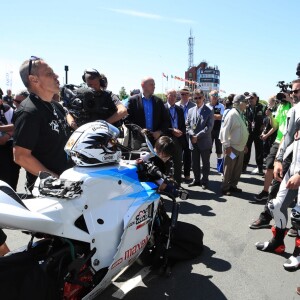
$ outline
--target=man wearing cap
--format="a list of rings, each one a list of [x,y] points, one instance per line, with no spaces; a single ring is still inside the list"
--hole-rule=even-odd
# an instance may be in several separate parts
[[[245,114],[246,119],[248,123],[248,127],[249,135],[247,143],[247,147],[248,151],[244,156],[243,171],[245,171],[250,160],[252,145],[254,141],[255,148],[255,152],[256,162],[258,169],[257,175],[263,175],[263,141],[260,137],[263,131],[264,126],[263,121],[265,114],[266,107],[259,102],[259,98],[255,92],[247,94],[246,99],[249,104],[246,109]]]
[[[211,133],[212,135],[212,143],[215,143],[215,147],[217,156],[217,169],[219,169],[220,165],[222,162],[222,157],[221,159],[222,153],[222,145],[219,138],[221,126],[222,118],[225,109],[223,104],[219,102],[219,95],[217,90],[212,90],[209,94],[210,98],[210,102],[206,105],[213,111],[214,117],[214,126]]]
[[[244,95],[236,95],[233,100],[233,107],[227,114],[220,132],[220,139],[225,153],[224,158],[224,175],[222,184],[221,191],[223,195],[231,195],[232,192],[241,192],[242,190],[237,187],[238,182],[241,174],[243,165],[244,153],[246,151],[246,145],[248,138],[249,133],[247,128],[245,119],[243,113],[245,110],[247,105],[247,101]]]
[[[175,150],[172,156],[174,164],[174,178],[179,185],[181,183],[182,165],[182,148],[186,146],[187,142],[186,137],[186,129],[184,115],[183,110],[179,105],[175,105],[176,99],[176,89],[172,89],[167,91],[167,102],[165,106],[169,113],[170,118],[169,133],[175,145]]]
[[[181,97],[180,101],[176,102],[176,105],[180,106],[182,109],[184,113],[184,117],[185,121],[186,122],[189,109],[190,109],[196,105],[195,103],[189,100],[190,96],[190,90],[188,86],[184,86],[179,92]],[[183,144],[183,149],[182,147],[183,153],[183,161],[184,171],[183,169],[185,181],[190,181],[191,159],[191,151],[189,148],[188,139],[187,142]]]

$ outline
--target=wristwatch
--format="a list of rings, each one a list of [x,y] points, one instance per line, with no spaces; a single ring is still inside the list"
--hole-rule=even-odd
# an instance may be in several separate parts
[[[275,158],[274,162],[278,162],[282,163],[283,161],[284,160],[280,159]]]
[[[300,170],[296,173],[299,175],[300,175]]]

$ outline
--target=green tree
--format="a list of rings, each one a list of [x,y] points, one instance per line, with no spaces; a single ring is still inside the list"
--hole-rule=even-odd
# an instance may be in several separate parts
[[[167,99],[166,94],[161,93],[158,93],[154,95],[162,99],[164,103],[165,102],[167,101]]]
[[[129,97],[129,96],[126,91],[125,88],[126,87],[121,87],[120,91],[119,92],[119,97],[122,101],[123,100]]]

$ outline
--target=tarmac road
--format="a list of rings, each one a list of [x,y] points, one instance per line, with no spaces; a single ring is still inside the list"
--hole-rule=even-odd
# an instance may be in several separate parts
[[[263,208],[263,203],[258,203],[251,201],[254,195],[259,193],[262,188],[263,180],[262,176],[253,175],[249,172],[257,166],[253,165],[248,166],[248,172],[242,176],[238,187],[243,189],[243,193],[232,196],[221,196],[220,191],[221,176],[217,174],[215,167],[216,163],[216,157],[213,153],[211,160],[212,164],[209,187],[204,191],[199,187],[188,188],[190,192],[190,199],[181,203],[179,220],[196,224],[204,233],[204,250],[201,256],[193,261],[181,262],[174,266],[170,278],[160,277],[154,272],[136,265],[133,266],[127,271],[97,299],[153,300],[170,299],[174,300],[225,299],[240,300],[265,299],[279,300],[286,299],[300,299],[295,290],[300,281],[300,271],[288,272],[283,269],[282,265],[294,250],[294,238],[286,237],[286,252],[283,256],[256,251],[255,242],[269,240],[271,236],[271,229],[250,230],[248,226],[252,219],[256,219]],[[5,230],[8,234],[8,245],[13,248],[23,245],[29,238],[17,232]],[[23,174],[17,191],[21,192],[24,179]],[[251,163],[255,162],[251,157]]]

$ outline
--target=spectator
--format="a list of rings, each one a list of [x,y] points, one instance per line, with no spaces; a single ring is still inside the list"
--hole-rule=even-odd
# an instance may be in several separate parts
[[[29,95],[29,94],[27,90],[24,90],[20,91],[15,95],[13,99],[13,103],[16,109],[18,109],[22,101],[26,99]]]
[[[147,77],[142,80],[141,85],[143,93],[138,94],[130,97],[128,101],[128,115],[124,123],[131,124],[135,124],[148,131],[150,135],[150,141],[154,144],[157,139],[163,134],[167,134],[168,130],[169,122],[170,122],[168,113],[166,109],[162,100],[154,95],[155,86],[155,82],[153,78]],[[141,146],[144,141],[142,140],[133,132],[131,144],[132,148],[136,150],[141,148]]]
[[[293,117],[289,119],[289,129],[293,127],[294,139],[291,139],[292,135],[287,131],[281,144],[278,153],[276,164],[280,164],[274,168],[276,179],[282,181],[278,192],[276,198],[269,202],[268,206],[274,218],[275,223],[275,227],[272,229],[273,235],[272,239],[267,242],[259,242],[255,244],[258,250],[270,252],[281,253],[285,252],[284,238],[286,233],[287,219],[287,209],[294,199],[295,197],[299,196],[300,176],[299,150],[300,134],[300,128],[299,124],[300,112],[299,108],[300,106],[300,80],[295,80],[292,85],[292,98],[294,103],[298,103],[294,108]],[[300,208],[298,204],[292,211],[291,220],[293,225],[298,230],[298,234],[296,238],[295,247],[292,255],[284,264],[284,268],[288,270],[296,270],[300,265]],[[293,142],[293,156],[291,165],[288,171],[285,175],[283,179],[279,178],[282,176],[282,170],[280,163],[282,160],[282,156],[287,146]],[[285,98],[290,98],[287,94]]]
[[[231,109],[233,105],[233,101],[235,94],[229,94],[225,102],[225,108],[222,118],[221,123],[221,127],[223,127],[224,121],[227,114]]]
[[[13,124],[10,131],[4,131],[0,132],[0,179],[4,181],[8,184],[15,190],[16,190],[18,176],[17,175],[19,170],[17,165],[14,163],[13,156],[13,148],[12,150],[13,140],[12,138],[13,134]],[[14,111],[8,104],[4,104],[4,102],[1,98],[0,103],[0,126],[6,126],[12,124],[13,117]]]
[[[140,94],[140,89],[135,89],[131,91],[130,92],[130,96],[134,96],[135,95]]]
[[[8,94],[3,97],[3,101],[4,103],[9,105],[9,106],[13,108],[13,100],[12,93],[11,89],[9,89],[8,88],[7,93]]]
[[[219,137],[220,133],[221,123],[222,117],[225,109],[223,104],[219,102],[219,95],[217,90],[212,90],[209,94],[210,103],[206,104],[213,112],[214,116],[214,126],[211,133],[212,137],[212,143],[216,145],[215,146],[217,157],[217,169],[219,169],[222,162],[222,146]]]
[[[228,112],[224,121],[224,124],[220,132],[220,138],[225,153],[224,158],[224,175],[222,184],[221,191],[223,195],[231,195],[232,192],[243,192],[237,186],[242,171],[244,155],[244,152],[247,151],[246,145],[248,138],[249,133],[248,132],[245,119],[243,113],[246,109],[247,101],[244,95],[236,95],[233,100],[233,108]]]
[[[260,137],[262,139],[263,143],[263,158],[266,159],[266,158],[270,152],[271,147],[274,142],[276,138],[277,130],[274,129],[271,125],[270,118],[266,114],[263,121],[263,131]],[[273,115],[274,118],[277,110],[276,96],[272,96],[268,101],[268,105],[267,110],[269,110]]]
[[[187,117],[189,109],[195,106],[195,102],[194,104],[189,98],[190,98],[190,90],[188,86],[183,87],[179,92],[181,97],[180,101],[176,102],[176,105],[180,106],[183,110],[184,114],[185,122],[187,121]],[[183,144],[183,158],[182,156],[183,162],[183,166],[184,178],[187,183],[191,180],[190,176],[191,164],[191,151],[189,148],[189,143],[187,138],[186,143]]]
[[[255,147],[256,162],[258,169],[257,175],[263,175],[263,142],[260,137],[262,133],[263,129],[263,121],[265,114],[265,106],[259,103],[259,98],[256,93],[253,92],[246,96],[249,104],[245,111],[245,115],[247,122],[249,134],[247,145],[248,152],[244,156],[243,171],[246,171],[247,166],[250,160],[251,154],[251,150],[253,142]]]
[[[258,229],[268,227],[272,218],[268,205],[273,200],[271,199],[275,199],[278,193],[283,176],[284,177],[290,166],[292,158],[292,154],[289,150],[291,146],[290,145],[293,141],[296,128],[296,107],[299,108],[299,105],[295,106],[295,104],[288,112],[286,118],[286,129],[281,143],[279,149],[275,155],[276,159],[274,157],[274,172],[273,170],[274,178],[268,197],[268,201],[265,206],[263,211],[260,215],[258,219],[251,223],[249,226],[252,229]],[[300,96],[294,93],[290,101],[294,104],[300,100]],[[300,85],[300,80],[294,80],[293,83],[293,88],[297,89]],[[295,236],[294,228],[290,228],[288,235]],[[289,99],[288,95],[286,95],[287,99]]]
[[[176,99],[176,90],[172,89],[167,92],[167,102],[165,106],[169,113],[170,120],[169,129],[169,133],[172,139],[175,146],[173,155],[174,169],[174,178],[178,184],[181,184],[182,164],[182,148],[186,147],[187,142],[186,135],[186,129],[185,125],[184,112],[180,106],[175,105]]]
[[[275,157],[278,150],[279,144],[283,136],[284,131],[286,126],[287,114],[292,104],[288,101],[283,101],[278,107],[274,118],[270,111],[266,110],[266,115],[270,117],[271,126],[277,131],[276,139],[271,148],[269,154],[266,159],[266,168],[264,184],[263,190],[259,194],[254,196],[255,201],[263,201],[268,199],[269,193],[269,188],[273,179],[273,175],[274,163]]]
[[[194,181],[187,186],[202,186],[203,189],[207,189],[209,177],[210,167],[210,158],[212,143],[211,131],[212,131],[214,120],[213,112],[204,104],[205,97],[203,91],[197,88],[194,92],[194,99],[197,105],[189,109],[186,123],[189,140],[189,147],[192,152],[192,167],[194,175]],[[200,157],[202,161],[202,171],[200,164]],[[202,178],[200,177],[202,172]]]

